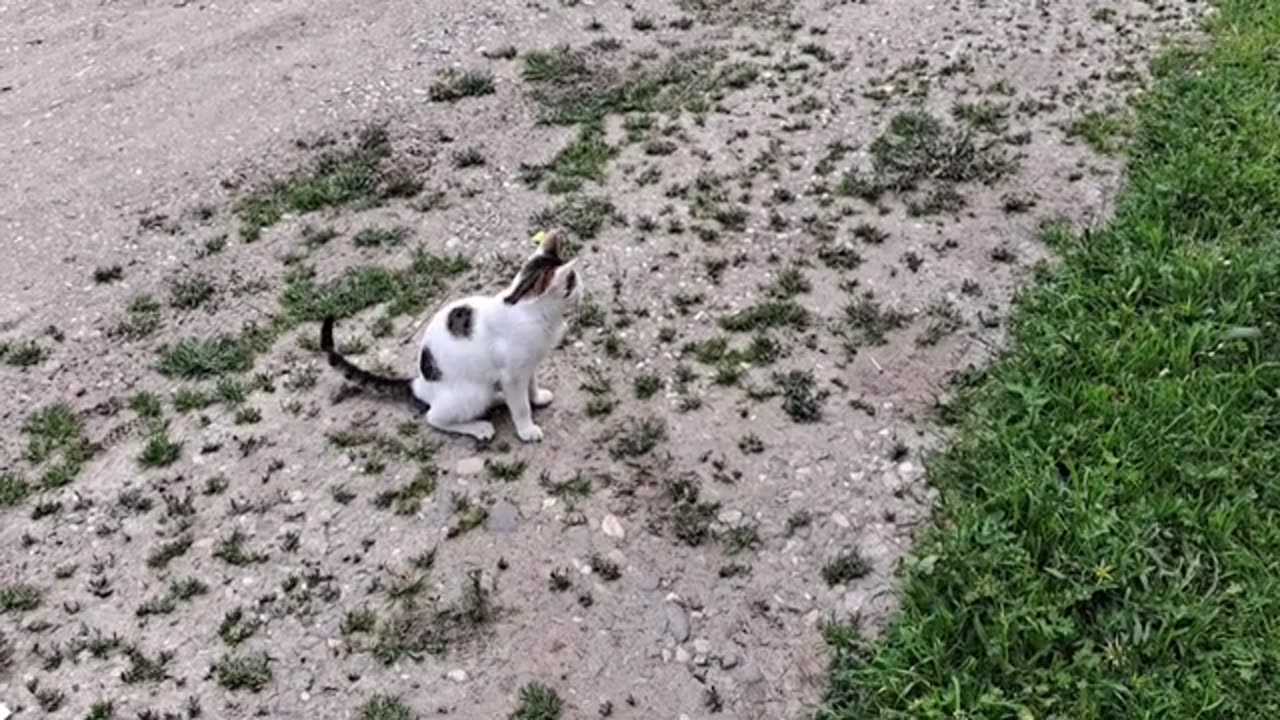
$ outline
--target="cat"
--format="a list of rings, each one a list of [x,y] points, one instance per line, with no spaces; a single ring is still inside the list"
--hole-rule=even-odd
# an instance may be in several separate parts
[[[580,303],[583,288],[575,260],[565,261],[561,255],[561,239],[558,233],[548,233],[503,292],[490,296],[472,296],[447,303],[434,314],[427,325],[420,344],[417,376],[410,379],[379,376],[356,366],[336,350],[333,335],[334,317],[322,321],[320,345],[330,365],[341,371],[347,379],[369,389],[405,399],[425,414],[427,424],[444,432],[467,435],[482,441],[491,440],[495,432],[493,424],[482,418],[492,406],[505,401],[520,439],[531,444],[543,440],[543,431],[532,419],[532,408],[550,405],[554,393],[536,385],[536,368],[564,336],[566,311]]]

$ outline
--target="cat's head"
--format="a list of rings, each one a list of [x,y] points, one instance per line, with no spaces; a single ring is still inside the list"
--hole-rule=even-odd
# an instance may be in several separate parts
[[[504,302],[511,305],[527,303],[538,303],[562,306],[578,302],[582,294],[582,283],[576,259],[566,261],[561,257],[562,237],[559,231],[551,231],[546,233],[538,248],[526,259],[517,275],[503,296]]]

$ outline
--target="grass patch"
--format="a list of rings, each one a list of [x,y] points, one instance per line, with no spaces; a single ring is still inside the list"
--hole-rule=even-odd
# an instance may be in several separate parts
[[[1092,110],[1073,120],[1067,125],[1066,132],[1067,136],[1084,140],[1094,150],[1105,155],[1113,155],[1120,151],[1133,131],[1132,119],[1117,107],[1101,110]]]
[[[388,136],[383,129],[370,129],[361,133],[353,147],[343,151],[331,152],[321,156],[314,166],[247,198],[238,205],[236,212],[240,225],[240,234],[245,241],[256,241],[265,229],[275,224],[288,213],[304,214],[328,208],[375,202],[381,198],[395,194],[396,184],[393,177],[382,177],[379,171],[382,164],[391,155],[392,149]]]
[[[576,195],[567,198],[556,205],[533,215],[532,224],[537,229],[562,227],[571,233],[580,240],[594,239],[607,224],[618,225],[625,225],[625,220],[612,201],[602,197]]]
[[[192,380],[215,377],[230,373],[239,373],[251,369],[257,350],[247,337],[222,334],[207,338],[188,338],[161,349],[157,370],[167,377]]]
[[[419,312],[442,287],[445,280],[468,270],[471,264],[459,256],[441,257],[417,250],[409,267],[397,271],[379,266],[359,266],[349,269],[328,282],[317,282],[314,271],[309,268],[297,268],[287,277],[280,301],[290,322],[319,321],[328,315],[342,320],[375,305],[387,304],[386,313],[391,317]]]
[[[411,720],[415,717],[410,707],[402,701],[399,697],[385,694],[375,694],[359,708],[359,720]]]
[[[1015,170],[1015,164],[992,144],[978,145],[967,132],[946,125],[924,111],[910,110],[894,115],[885,131],[873,141],[869,148],[876,176],[870,187],[882,187],[896,191],[913,190],[926,181],[949,183],[979,182],[991,183]],[[851,193],[860,195],[869,188],[851,188]]]
[[[93,447],[85,434],[82,421],[66,403],[53,403],[33,412],[24,421],[20,428],[21,432],[26,438],[25,459],[33,465],[45,467],[40,484],[48,490],[70,484],[93,454]]]
[[[49,353],[48,349],[31,340],[27,340],[14,343],[7,342],[0,342],[0,363],[14,367],[25,369],[38,365],[43,362]]]
[[[606,143],[603,122],[593,121],[582,125],[576,138],[556,154],[548,164],[522,167],[522,172],[528,185],[536,186],[545,182],[545,189],[551,194],[563,194],[579,191],[585,181],[603,182],[608,164],[618,152],[617,148]]]
[[[510,716],[510,720],[558,720],[562,717],[563,709],[563,702],[555,690],[538,682],[530,682],[522,687],[519,692],[519,700],[516,708]]]
[[[754,305],[720,319],[720,327],[731,332],[742,332],[757,331],[771,328],[788,327],[799,330],[808,327],[810,320],[810,314],[808,310],[792,300],[787,299],[781,300],[771,299],[762,301]]]
[[[211,671],[218,684],[227,689],[234,691],[245,690],[256,693],[264,689],[272,680],[271,659],[264,653],[240,656],[225,655],[214,664]]]
[[[161,304],[148,294],[141,294],[133,296],[126,306],[126,311],[125,315],[112,330],[110,334],[130,340],[138,340],[149,336],[157,330],[162,323],[160,314]]]
[[[455,102],[467,98],[480,97],[493,94],[496,88],[493,74],[485,70],[468,70],[464,71],[448,68],[440,72],[436,80],[429,86],[428,93],[429,99],[434,102]]]
[[[1280,331],[1280,235],[1280,116],[1274,111],[1280,80],[1280,12],[1274,4],[1224,0],[1209,23],[1211,44],[1202,54],[1180,53],[1157,64],[1157,85],[1138,104],[1128,183],[1108,228],[1057,241],[1061,258],[1015,308],[1010,349],[982,381],[956,398],[960,422],[952,446],[930,464],[930,482],[941,491],[935,527],[905,567],[901,612],[874,646],[839,638],[822,720],[869,718],[1223,718],[1280,716],[1280,696],[1269,678],[1280,662],[1280,577],[1274,567],[1280,552]]]

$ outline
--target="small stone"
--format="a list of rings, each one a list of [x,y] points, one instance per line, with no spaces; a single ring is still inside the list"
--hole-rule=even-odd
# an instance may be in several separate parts
[[[711,645],[710,641],[703,638],[699,638],[694,641],[693,644],[694,651],[699,654],[708,654],[711,649]]]
[[[676,642],[682,643],[688,640],[690,633],[690,623],[686,611],[680,606],[673,602],[669,602],[664,605],[665,630]]]
[[[448,672],[446,677],[450,680],[457,683],[463,683],[467,681],[469,676],[465,670],[460,669],[456,669]]]
[[[624,539],[626,534],[624,529],[619,519],[615,516],[611,514],[606,514],[601,522],[601,531],[607,536],[619,540]]]
[[[485,527],[489,532],[497,534],[509,534],[515,532],[519,523],[519,512],[515,505],[505,500],[497,501],[490,509],[485,522]]]
[[[648,574],[640,577],[637,584],[639,588],[642,592],[653,592],[659,589],[661,580],[658,575]]]
[[[742,519],[743,514],[740,510],[723,510],[717,517],[718,521],[727,525],[735,525]]]
[[[755,663],[744,666],[739,674],[739,680],[742,685],[753,685],[762,682],[765,678],[763,673]]]
[[[848,518],[843,514],[839,512],[833,512],[830,517],[833,523],[837,526],[843,529],[847,529],[851,527],[851,524]]]
[[[468,476],[478,475],[484,471],[485,467],[484,459],[477,456],[463,459],[458,462],[455,469],[459,475]]]
[[[722,670],[726,670],[727,671],[737,667],[740,661],[738,655],[735,653],[727,653],[721,657],[719,663]]]
[[[675,661],[680,664],[687,664],[691,658],[690,653],[681,646],[677,646],[674,657]]]
[[[915,466],[910,462],[904,462],[899,464],[897,469],[898,474],[904,478],[911,479],[915,473]]]

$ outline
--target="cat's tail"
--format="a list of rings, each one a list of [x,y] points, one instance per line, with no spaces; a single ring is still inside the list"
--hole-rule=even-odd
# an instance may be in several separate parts
[[[320,337],[320,350],[325,353],[329,364],[343,374],[347,380],[361,387],[381,395],[393,398],[406,400],[419,409],[425,411],[427,406],[413,394],[411,378],[388,377],[371,372],[356,365],[346,358],[337,350],[334,338],[335,317],[327,317],[322,321]]]

